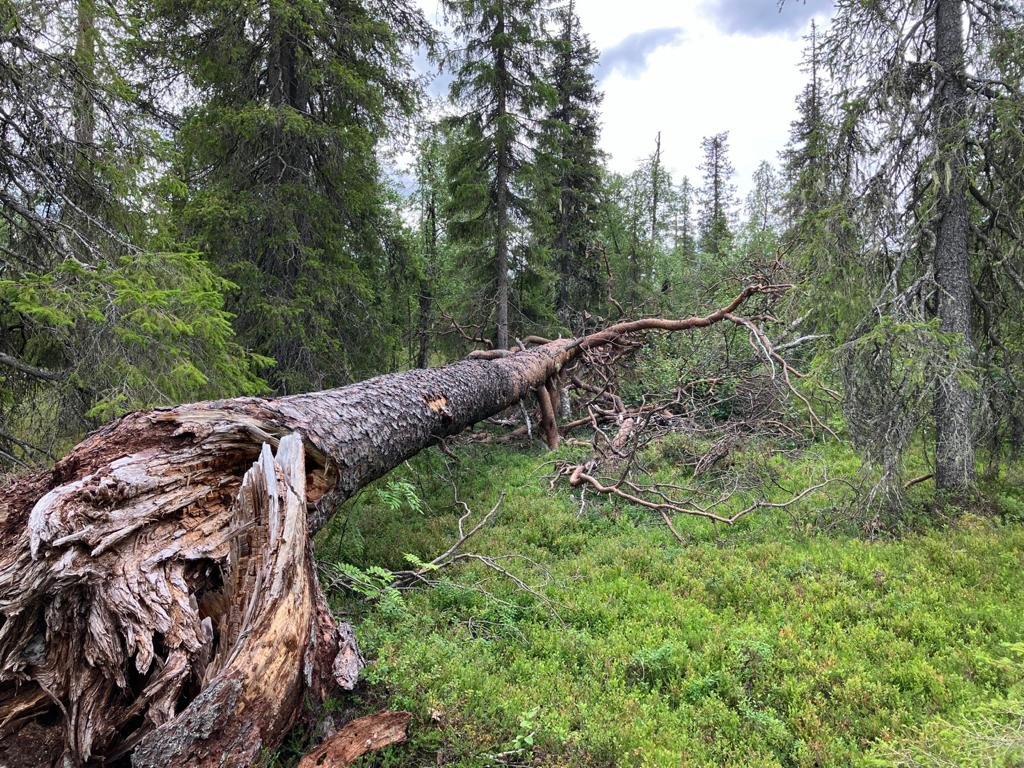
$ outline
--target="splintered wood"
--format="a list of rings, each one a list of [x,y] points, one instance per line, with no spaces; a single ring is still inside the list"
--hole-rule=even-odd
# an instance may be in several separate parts
[[[324,742],[320,747],[303,757],[296,768],[346,768],[362,755],[406,740],[408,727],[411,720],[411,714],[407,712],[395,712],[385,711],[354,720]]]
[[[536,391],[545,404],[544,430],[552,447],[557,445],[558,376],[584,352],[644,330],[686,330],[718,323],[754,294],[775,294],[787,286],[751,285],[727,306],[706,316],[674,321],[656,319],[624,322],[580,339],[558,339],[530,349],[378,377],[343,388],[273,399],[241,398],[133,413],[91,434],[50,470],[14,480],[0,494],[0,766],[71,766],[129,761],[136,767],[251,766],[262,749],[276,747],[297,721],[310,721],[326,696],[355,686],[362,661],[350,627],[337,627],[326,606],[310,551],[310,538],[344,499],[424,448],[500,412]]]
[[[281,438],[276,458],[267,444],[241,480],[210,458],[239,450],[237,443],[214,428],[190,448],[171,455],[153,448],[130,454],[44,495],[31,510],[20,556],[5,559],[0,579],[13,567],[22,575],[22,590],[3,594],[4,625],[0,631],[5,676],[23,679],[0,704],[4,733],[10,733],[57,701],[66,714],[63,724],[65,748],[71,761],[85,763],[98,754],[113,760],[130,752],[135,766],[250,765],[263,746],[276,744],[291,725],[305,689],[325,687],[315,660],[324,655],[342,679],[331,682],[350,689],[358,676],[359,657],[350,630],[334,628],[311,561],[307,518],[305,452],[297,433]],[[34,654],[36,613],[20,609],[55,593],[61,597],[43,608],[48,632]],[[182,710],[178,705],[190,689],[198,693]]]

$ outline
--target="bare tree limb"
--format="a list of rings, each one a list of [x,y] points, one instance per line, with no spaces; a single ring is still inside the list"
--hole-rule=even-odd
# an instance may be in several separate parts
[[[63,373],[35,366],[24,362],[6,353],[0,352],[0,364],[1,364],[37,379],[48,381],[61,381],[66,377]]]

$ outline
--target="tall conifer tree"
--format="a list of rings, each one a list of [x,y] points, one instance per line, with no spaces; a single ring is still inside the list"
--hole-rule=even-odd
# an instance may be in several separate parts
[[[701,168],[703,175],[703,184],[700,192],[699,225],[701,249],[716,258],[728,253],[732,239],[732,222],[735,206],[735,189],[732,181],[734,169],[729,156],[728,131],[703,138],[702,145],[704,159]]]
[[[602,189],[602,154],[599,148],[600,130],[598,110],[602,99],[593,72],[598,55],[584,32],[571,2],[555,12],[560,31],[553,41],[553,56],[547,71],[548,103],[538,139],[538,214],[534,226],[552,254],[557,283],[555,289],[555,311],[560,320],[566,322],[571,311],[578,311],[594,305],[600,298],[602,287],[602,269],[595,248]]]
[[[687,263],[691,260],[696,250],[696,239],[694,227],[694,187],[688,176],[684,176],[680,182],[673,191],[672,200],[672,246],[677,255]]]
[[[384,185],[377,149],[385,135],[415,110],[417,93],[406,51],[409,43],[428,36],[422,16],[403,0],[380,4],[363,0],[270,0],[263,8],[234,0],[159,0],[150,6],[152,38],[166,42],[164,56],[188,78],[194,96],[179,134],[180,172],[189,190],[178,208],[182,231],[239,287],[230,304],[244,343],[277,361],[269,376],[278,393],[328,386],[392,366],[401,335],[387,301],[395,276],[406,273],[404,250]]]
[[[526,269],[532,252],[525,249],[521,235],[531,208],[525,196],[533,161],[532,142],[540,98],[539,85],[544,48],[543,7],[541,0],[445,0],[445,9],[457,36],[450,96],[463,112],[451,121],[458,140],[451,155],[450,177],[452,190],[449,213],[451,232],[476,264],[489,274],[487,297],[493,302],[497,346],[507,349],[510,337],[511,276]]]
[[[10,0],[0,3],[0,406],[0,463],[39,460],[53,443],[128,409],[256,390],[248,356],[233,343],[230,323],[222,304],[223,284],[196,253],[185,252],[165,234],[160,168],[166,157],[165,124],[137,78],[147,69],[137,57],[133,9],[127,2],[86,0]]]
[[[775,169],[768,161],[762,161],[756,169],[752,178],[752,185],[746,201],[746,208],[748,227],[755,232],[777,231],[779,226],[779,215],[782,203],[782,191],[781,184]]]
[[[1019,206],[974,194],[992,178],[991,150],[1002,139],[998,116],[1008,103],[1022,99],[1018,77],[988,77],[976,73],[999,71],[1000,41],[1019,35],[1024,15],[1016,5],[990,0],[965,3],[961,0],[891,0],[879,3],[840,3],[822,51],[823,60],[836,77],[845,130],[861,142],[851,189],[858,206],[858,219],[868,224],[863,255],[878,287],[870,317],[893,317],[925,330],[935,318],[942,336],[935,337],[928,359],[930,380],[934,387],[935,477],[938,489],[960,494],[975,482],[976,391],[967,372],[979,361],[976,352],[999,335],[978,336],[978,312],[991,317],[997,306],[983,304],[975,275],[1004,264],[1010,252],[988,247],[977,219],[990,215],[1003,223],[1020,219]],[[1009,135],[1021,136],[1019,122]]]

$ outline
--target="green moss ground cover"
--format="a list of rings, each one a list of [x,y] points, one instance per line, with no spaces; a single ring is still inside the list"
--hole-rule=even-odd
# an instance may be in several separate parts
[[[1011,470],[986,492],[985,512],[961,514],[955,521],[876,540],[808,525],[824,513],[841,514],[841,490],[809,498],[788,510],[759,512],[728,528],[679,517],[676,526],[692,542],[684,546],[648,514],[590,496],[581,516],[578,491],[547,487],[550,455],[484,446],[466,453],[452,470],[462,498],[480,515],[506,492],[497,520],[466,547],[495,558],[545,596],[541,601],[480,563],[461,564],[435,574],[436,587],[357,600],[334,589],[336,608],[351,615],[370,665],[359,707],[408,709],[416,715],[409,743],[364,759],[364,765],[721,766],[1024,765],[1024,543],[1018,476]],[[451,544],[456,519],[442,457],[424,456],[363,496],[318,541],[320,558],[358,567],[408,568],[406,553],[427,560]],[[776,496],[807,483],[814,472],[810,459],[776,465]],[[855,460],[833,448],[812,461],[845,472]],[[670,449],[655,457],[658,474],[674,476]]]

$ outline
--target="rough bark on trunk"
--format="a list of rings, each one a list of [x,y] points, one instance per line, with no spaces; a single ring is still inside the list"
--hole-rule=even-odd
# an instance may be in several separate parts
[[[966,159],[967,127],[967,93],[965,84],[962,0],[937,0],[935,8],[936,55],[938,86],[935,101],[939,170],[938,222],[936,235],[935,274],[938,287],[938,312],[942,331],[959,335],[968,350],[974,350],[971,332]],[[937,444],[936,451],[936,485],[939,490],[959,491],[972,484],[975,477],[975,457],[972,426],[973,398],[972,392],[954,377],[940,385],[936,397]]]
[[[75,45],[73,59],[75,74],[72,93],[72,118],[74,126],[74,159],[73,171],[66,190],[69,204],[62,206],[62,218],[66,219],[69,229],[79,233],[78,238],[72,238],[72,246],[81,260],[86,263],[94,262],[96,256],[89,244],[94,241],[98,231],[96,217],[100,215],[103,201],[100,182],[96,174],[96,114],[95,93],[97,77],[96,66],[98,34],[96,0],[79,0],[75,5]]]
[[[555,247],[557,254],[556,266],[559,277],[556,284],[555,307],[556,316],[567,325],[570,299],[570,286],[577,279],[572,261],[570,231],[573,218],[573,206],[568,177],[566,158],[567,151],[565,145],[560,143],[557,181],[559,188],[558,222],[555,238]],[[559,55],[562,64],[556,69],[558,79],[554,86],[561,95],[556,117],[569,126],[572,106],[568,76],[571,67],[572,47],[572,27],[575,16],[573,0],[570,0],[560,40],[562,49]]]
[[[496,203],[498,220],[496,238],[496,341],[498,349],[507,349],[509,345],[509,302],[510,290],[509,286],[508,209],[508,173],[504,160],[499,160],[496,183]],[[499,146],[499,155],[504,153]]]
[[[425,251],[426,261],[425,273],[420,282],[419,293],[418,340],[417,367],[424,368],[429,365],[431,328],[433,323],[433,284],[437,267],[437,206],[435,190],[430,189],[426,213]]]
[[[657,242],[658,232],[658,212],[660,181],[661,157],[661,132],[658,131],[656,139],[656,149],[652,159],[651,170],[651,195],[650,218],[650,238],[652,243]]]
[[[50,470],[10,483],[0,500],[0,765],[132,764],[136,766],[249,766],[262,748],[273,747],[304,712],[305,702],[354,685],[361,662],[349,629],[333,624],[318,583],[308,540],[339,502],[424,448],[514,404],[532,390],[539,391],[581,352],[649,328],[671,331],[708,326],[724,318],[752,294],[780,290],[775,286],[747,287],[730,305],[701,318],[629,321],[580,339],[561,339],[491,360],[466,360],[443,367],[386,375],[340,389],[273,399],[239,398],[131,414],[93,433]]]
[[[75,83],[73,112],[75,123],[75,138],[80,153],[91,156],[95,143],[95,108],[90,90],[95,80],[96,44],[97,31],[96,26],[96,0],[78,0],[76,11],[76,40],[74,60],[78,73]]]
[[[509,345],[509,277],[510,181],[513,150],[510,137],[500,122],[508,119],[507,96],[509,77],[504,48],[499,46],[496,56],[495,68],[497,77],[496,90],[498,125],[496,137],[496,176],[495,180],[496,238],[496,341],[498,349],[507,349]],[[498,18],[494,35],[498,37],[505,35],[505,22],[503,8]]]

